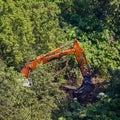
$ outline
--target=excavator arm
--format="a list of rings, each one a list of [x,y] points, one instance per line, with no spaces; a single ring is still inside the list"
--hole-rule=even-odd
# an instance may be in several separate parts
[[[63,56],[71,54],[74,54],[78,63],[78,65],[81,71],[83,78],[83,83],[81,87],[79,87],[76,91],[75,89],[74,95],[75,97],[79,95],[78,94],[82,91],[85,91],[86,87],[85,86],[86,84],[91,86],[92,85],[93,87],[93,84],[91,80],[91,72],[88,62],[86,58],[86,56],[83,49],[79,44],[77,40],[75,38],[73,45],[69,47],[66,48],[66,45],[64,46],[59,47],[45,54],[43,54],[39,56],[34,60],[33,60],[25,65],[22,69],[21,72],[27,79],[29,79],[29,75],[31,71],[32,70],[36,68],[37,68],[40,63],[45,64],[55,59],[57,59]],[[90,92],[89,90],[86,92]]]
[[[25,65],[22,69],[21,72],[26,78],[29,78],[30,71],[37,68],[37,66],[41,63],[45,64],[52,60],[57,59],[63,56],[68,55],[73,53],[75,56],[77,61],[82,74],[84,76],[88,74],[89,74],[89,68],[90,68],[87,60],[83,49],[82,48],[79,44],[77,40],[74,40],[74,42],[73,46],[71,46],[64,50],[63,49],[64,46],[59,47],[54,50],[51,51],[46,54],[43,54],[39,56],[34,60],[33,60]]]

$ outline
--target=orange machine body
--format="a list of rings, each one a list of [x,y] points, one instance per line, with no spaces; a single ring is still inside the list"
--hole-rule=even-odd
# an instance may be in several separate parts
[[[22,69],[21,72],[26,78],[29,78],[30,71],[36,68],[37,68],[37,66],[41,63],[45,64],[52,60],[57,59],[63,56],[68,55],[73,53],[75,56],[77,61],[83,77],[87,75],[90,75],[90,72],[89,67],[90,69],[88,62],[86,58],[86,56],[83,49],[79,44],[77,40],[75,38],[73,45],[66,48],[64,47],[66,46],[62,46],[55,49],[45,54],[43,54],[39,56],[34,60],[33,60],[25,65]]]

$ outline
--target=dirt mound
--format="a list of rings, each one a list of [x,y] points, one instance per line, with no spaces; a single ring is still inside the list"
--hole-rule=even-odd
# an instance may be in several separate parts
[[[97,97],[100,92],[105,92],[106,90],[106,84],[109,83],[105,80],[101,78],[95,77],[97,78],[92,78],[92,80],[94,84],[95,88],[94,89],[90,94],[81,96],[78,98],[77,99],[77,100],[81,105],[92,104],[99,100]],[[65,91],[67,95],[68,100],[73,101],[74,100],[73,95],[73,93],[78,87],[79,86],[81,85],[75,85],[75,84],[71,86],[69,83],[68,85],[62,86],[59,88]]]

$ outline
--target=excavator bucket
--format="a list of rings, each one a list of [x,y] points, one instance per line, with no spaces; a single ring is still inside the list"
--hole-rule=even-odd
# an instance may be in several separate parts
[[[91,80],[91,76],[84,76],[82,85],[73,92],[73,98],[81,99],[82,98],[87,98],[93,91],[95,87]]]
[[[82,85],[80,87],[72,86],[66,85],[68,86],[61,86],[60,89],[65,90],[68,94],[69,92],[69,96],[71,96],[73,98],[77,98],[78,101],[84,100],[88,99],[91,94],[94,90],[95,87],[91,80],[91,76],[84,76],[83,79]]]

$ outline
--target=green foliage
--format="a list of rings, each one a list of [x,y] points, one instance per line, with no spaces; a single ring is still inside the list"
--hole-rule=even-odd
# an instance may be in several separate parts
[[[14,1],[8,0],[10,1],[1,1],[0,18],[0,26],[1,24],[0,33],[0,54],[1,58],[5,60],[6,64],[9,66],[14,66],[19,69],[20,67],[20,63],[33,59],[34,56],[35,58],[35,53],[40,54],[43,52],[45,52],[55,48],[56,45],[59,44],[59,39],[65,39],[64,34],[59,26],[59,19],[58,15],[60,12],[60,10],[55,3],[39,1],[33,2],[32,0],[28,2],[24,1],[25,0],[19,1]]]
[[[24,59],[26,59],[27,56],[28,58],[27,54],[31,54],[31,56],[34,52],[31,48],[31,46],[34,42],[34,36],[32,33],[33,29],[32,28],[32,23],[28,14],[24,8],[23,5],[23,1],[17,3],[14,1],[8,0],[10,1],[1,1],[0,20],[1,27],[0,30],[0,49],[0,54],[1,58],[5,60],[6,64],[10,66],[15,66],[16,68],[18,67],[20,62],[24,61]]]
[[[59,119],[62,120],[62,119],[65,120],[86,120],[84,119],[89,120],[87,119],[92,120],[110,120],[114,119],[119,120],[120,116],[119,114],[120,110],[119,111],[120,105],[118,103],[120,102],[119,87],[120,82],[119,81],[120,74],[119,70],[115,70],[117,71],[113,71],[112,74],[111,78],[109,82],[109,86],[107,88],[106,97],[93,104],[89,104],[86,106],[82,106],[77,102],[76,101],[66,104],[65,103],[65,108],[63,109],[66,109],[61,112],[63,112],[61,116],[59,116]]]
[[[7,68],[3,62],[1,60],[0,63],[1,66],[0,71],[0,81],[1,85],[0,94],[1,92],[0,101],[0,112],[1,110],[0,118],[1,120],[10,119],[21,119],[25,117],[24,114],[22,115],[22,111],[24,113],[24,109],[21,109],[24,107],[22,107],[24,102],[21,101],[22,95],[21,97],[21,92],[17,83],[16,80],[18,76],[17,73],[12,70],[12,68]]]
[[[119,12],[118,7],[115,10],[115,6],[118,6],[119,2],[114,0],[108,1],[97,1],[99,0],[91,1],[84,0],[76,1],[71,1],[67,1],[59,4],[60,7],[62,11],[62,20],[64,17],[64,23],[61,25],[65,26],[69,39],[74,38],[78,38],[86,53],[91,65],[94,72],[94,73],[98,73],[104,75],[105,77],[108,72],[108,68],[110,68],[114,69],[119,67],[119,63],[120,57],[119,53],[120,47],[120,37],[118,33],[119,29],[119,20],[118,21],[119,16],[117,15]],[[111,17],[111,13],[114,14],[114,17]],[[116,23],[117,23],[118,26],[116,26]],[[115,21],[117,22],[113,22],[114,21]]]
[[[119,67],[119,62],[120,58],[119,55],[119,51],[118,47],[120,47],[118,43],[119,42],[111,42],[111,43],[106,41],[102,41],[102,42],[96,39],[96,43],[94,44],[93,44],[89,41],[85,43],[84,42],[84,46],[88,46],[86,51],[87,51],[91,54],[88,54],[88,57],[90,61],[90,63],[92,67],[94,72],[99,73],[106,76],[107,72],[108,74],[108,69],[110,68],[115,69]]]
[[[120,73],[119,75],[119,70],[114,70],[116,71],[113,71],[111,75],[112,75],[111,77],[107,91],[106,95],[107,94],[108,96],[104,99],[100,101],[90,108],[88,108],[87,114],[88,112],[88,117],[90,117],[92,119],[99,119],[97,118],[101,119],[110,120],[114,119],[118,120],[120,117],[119,113],[120,111],[119,112],[120,105],[118,103],[120,102],[119,87],[120,82],[119,81]],[[94,117],[92,116],[95,115]]]
[[[0,111],[2,111],[0,118],[2,120],[9,119],[11,120],[16,119],[20,120],[25,119],[35,120],[39,118],[41,120],[45,120],[46,118],[49,120],[51,119],[51,114],[54,109],[59,109],[59,105],[62,105],[61,101],[65,98],[64,93],[58,89],[57,85],[50,80],[52,80],[52,76],[47,72],[45,68],[41,66],[38,70],[34,71],[37,73],[31,73],[33,74],[34,82],[33,80],[34,86],[32,89],[28,88],[25,88],[21,86],[19,86],[19,83],[17,79],[19,78],[23,79],[16,73],[18,72],[14,72],[12,68],[7,68],[3,62],[1,61],[0,60],[0,65],[2,66],[0,69],[0,79],[1,87],[0,91],[1,93],[0,100],[1,98],[0,105]],[[48,79],[45,77],[48,76]]]
[[[120,62],[120,19],[119,15],[120,13],[120,4],[119,0],[108,0],[104,1],[100,0],[54,0],[35,0],[37,1],[29,0],[30,1],[22,0],[1,0],[0,3],[0,72],[0,86],[1,84],[0,93],[1,93],[0,100],[0,112],[1,110],[0,119],[3,120],[27,120],[52,120],[83,120],[87,119],[92,120],[110,120],[114,119],[117,120],[120,118],[119,114],[119,110],[120,106],[118,104],[120,100],[119,97],[119,83],[120,74],[119,76]],[[103,76],[111,76],[110,83],[107,89],[107,97],[92,105],[85,106],[81,106],[78,102],[75,101],[71,103],[67,101],[64,92],[59,90],[59,86],[67,80],[70,80],[74,82],[81,78],[74,55],[67,56],[49,63],[50,64],[45,65],[41,65],[35,70],[31,73],[31,77],[34,85],[31,89],[27,89],[19,85],[18,79],[24,79],[14,70],[20,70],[23,64],[31,60],[36,56],[41,54],[46,53],[55,48],[70,41],[75,38],[77,38],[84,49],[90,64],[93,70],[93,74],[100,74]],[[111,69],[114,71],[109,73]]]

